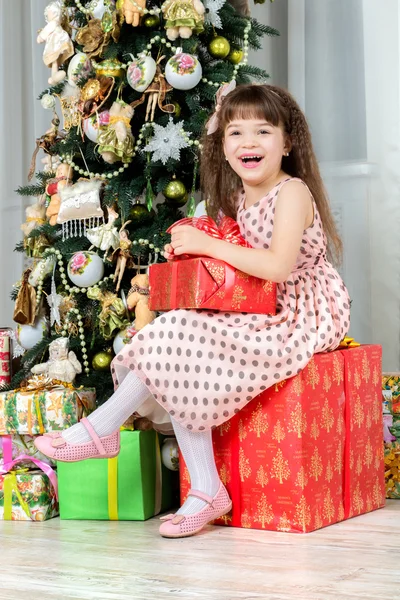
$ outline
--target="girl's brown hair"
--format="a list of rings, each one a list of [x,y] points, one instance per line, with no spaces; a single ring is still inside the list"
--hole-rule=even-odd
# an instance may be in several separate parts
[[[232,120],[249,118],[265,120],[275,126],[281,125],[290,139],[292,146],[289,156],[282,156],[282,170],[290,176],[301,178],[309,188],[319,211],[328,243],[328,256],[334,263],[340,263],[342,256],[342,243],[334,221],[313,148],[310,131],[304,115],[295,100],[286,90],[272,85],[250,85],[239,86],[223,98],[218,114],[218,129],[211,135],[204,134],[202,142],[201,169],[201,186],[206,198],[207,212],[212,218],[217,219],[220,209],[226,215],[236,219],[238,194],[242,187],[242,182],[224,158],[223,143],[225,129]]]

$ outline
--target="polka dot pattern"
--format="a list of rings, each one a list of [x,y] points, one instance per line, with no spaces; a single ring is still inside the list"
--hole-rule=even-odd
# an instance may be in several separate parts
[[[348,331],[350,319],[348,293],[339,275],[326,259],[326,239],[317,207],[314,202],[314,222],[303,234],[302,244],[296,264],[287,281],[277,285],[277,315],[272,316],[183,309],[168,311],[146,327],[125,346],[112,362],[112,373],[115,386],[123,380],[129,369],[133,369],[148,387],[155,400],[156,408],[166,417],[166,411],[184,426],[193,431],[212,429],[229,419],[261,392],[287,378],[295,375],[306,366],[313,354],[336,348]],[[242,234],[253,247],[268,248],[272,238],[275,206],[280,188],[288,179],[274,187],[269,194],[248,209],[244,208],[244,196],[240,201],[237,218]]]

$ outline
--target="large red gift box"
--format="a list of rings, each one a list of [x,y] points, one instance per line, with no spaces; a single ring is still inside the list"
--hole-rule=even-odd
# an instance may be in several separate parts
[[[10,383],[11,379],[11,354],[10,356],[11,347],[10,349],[11,341],[10,343],[12,329],[7,328],[0,328],[0,388],[1,385]]]
[[[308,532],[384,506],[385,500],[384,464],[382,438],[381,361],[381,346],[366,345],[360,347],[315,355],[308,365],[300,374],[269,389],[254,399],[234,417],[215,430],[213,436],[216,461],[221,479],[227,487],[233,502],[232,512],[214,522],[231,526],[290,532]],[[181,458],[181,497],[184,502],[190,487],[188,471]]]
[[[276,284],[270,281],[263,280],[244,273],[222,261],[202,256],[196,257],[186,255],[181,256],[170,262],[152,265],[149,270],[149,308],[155,311],[165,311],[178,308],[195,309],[210,309],[224,311],[276,314]],[[167,230],[168,234],[176,226],[189,225],[206,233],[210,236],[237,245],[250,247],[241,235],[237,222],[228,217],[223,217],[218,227],[211,218],[203,216],[198,218],[187,218],[177,222]]]

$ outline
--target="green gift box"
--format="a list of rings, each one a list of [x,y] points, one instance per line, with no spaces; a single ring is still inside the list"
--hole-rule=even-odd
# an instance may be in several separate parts
[[[121,431],[121,449],[119,455],[112,459],[94,459],[71,463],[58,462],[60,519],[93,520],[145,520],[171,507],[174,501],[174,479],[177,474],[162,466],[158,433],[151,431]]]

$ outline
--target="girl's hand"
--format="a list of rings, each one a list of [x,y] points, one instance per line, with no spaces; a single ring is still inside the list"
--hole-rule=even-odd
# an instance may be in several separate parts
[[[173,260],[174,256],[174,251],[171,245],[172,244],[166,244],[164,247],[164,251],[163,253],[164,257],[168,260]]]
[[[213,238],[202,231],[188,225],[181,225],[173,228],[171,232],[171,246],[173,250],[173,254],[177,256],[184,254],[210,256],[211,247],[214,240]]]

